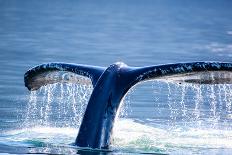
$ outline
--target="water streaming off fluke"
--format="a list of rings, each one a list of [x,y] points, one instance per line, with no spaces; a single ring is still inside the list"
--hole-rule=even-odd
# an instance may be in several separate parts
[[[80,124],[89,98],[92,91],[92,85],[81,85],[66,83],[65,84],[61,83],[62,84],[50,84],[41,88],[37,91],[32,91],[29,97],[29,100],[27,108],[26,120],[24,125],[27,127],[36,126],[40,126],[63,127],[74,127],[78,128]]]
[[[232,126],[230,125],[232,121],[231,113],[232,103],[232,84],[201,84],[181,83],[181,84],[173,82],[155,81],[157,82],[153,82],[153,87],[154,91],[152,95],[156,97],[156,99],[154,102],[154,112],[159,112],[162,119],[167,120],[172,124],[170,127],[175,127],[175,124],[181,123],[184,127],[188,124],[197,128],[206,128],[210,127],[215,128],[225,129],[230,130]],[[161,114],[160,110],[164,109]],[[155,119],[157,117],[152,117]],[[168,108],[165,107],[168,106]]]
[[[135,87],[126,95],[119,113],[119,118],[116,120],[113,135],[113,143],[110,149],[123,151],[171,153],[169,152],[187,151],[190,147],[194,150],[200,150],[203,148],[232,148],[232,138],[231,134],[232,124],[232,107],[231,103],[232,99],[232,86],[229,84],[215,84],[177,83],[172,81],[157,80],[143,83]],[[25,142],[34,144],[35,139],[48,145],[70,144],[74,141],[90,96],[93,89],[92,85],[88,84],[59,83],[57,84],[49,84],[40,88],[39,90],[31,92],[29,99],[25,121],[22,128],[26,129],[26,131],[22,130],[18,131],[15,138],[16,141],[23,137]],[[141,108],[144,114],[139,117],[135,118],[134,114],[138,112]]]

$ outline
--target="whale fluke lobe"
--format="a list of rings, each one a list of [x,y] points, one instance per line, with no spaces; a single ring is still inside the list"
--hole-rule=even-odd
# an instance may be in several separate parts
[[[59,63],[51,63],[47,64],[43,64],[35,67],[29,70],[25,73],[24,78],[25,86],[30,90],[36,90],[40,88],[40,87],[48,84],[59,83],[89,83],[90,78],[93,85],[94,86],[95,85],[98,79],[104,70],[104,68],[103,67],[99,67],[84,65],[73,64]]]
[[[156,66],[142,67],[136,70],[134,74],[136,78],[135,79],[134,83],[137,83],[143,81],[157,79],[176,82],[180,83],[184,82],[186,83],[207,84],[231,84],[232,82],[232,63],[209,62],[193,62],[191,63],[182,63],[172,64],[162,65]]]
[[[232,84],[232,63],[210,62],[193,62],[189,63],[182,63],[161,65],[144,67],[130,67],[123,63],[116,63],[109,66],[108,68],[92,66],[60,63],[52,63],[40,65],[27,71],[24,76],[25,86],[30,90],[36,90],[45,85],[59,82],[84,83],[88,82],[88,80],[82,79],[80,80],[79,75],[91,80],[92,85],[93,84],[94,88],[89,100],[77,137],[75,142],[76,146],[103,149],[109,148],[111,141],[111,135],[116,115],[122,99],[126,94],[130,88],[139,83],[149,80],[160,80],[171,81],[179,83],[212,84]]]

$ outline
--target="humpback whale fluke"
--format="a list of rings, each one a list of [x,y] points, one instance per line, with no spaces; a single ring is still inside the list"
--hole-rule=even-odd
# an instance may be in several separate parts
[[[123,63],[116,63],[111,65],[107,68],[101,67],[76,64],[52,63],[40,65],[27,71],[24,76],[25,86],[30,90],[36,90],[45,85],[60,82],[69,82],[73,83],[80,82],[86,82],[84,81],[80,81],[76,78],[72,76],[66,77],[62,76],[67,72],[90,78],[94,88],[88,103],[75,143],[77,146],[103,149],[103,148],[107,149],[110,144],[112,128],[113,128],[115,117],[121,101],[130,88],[139,83],[144,81],[156,79],[172,81],[180,83],[184,82],[200,84],[232,84],[232,63],[210,62],[192,62],[190,63],[182,63],[153,66],[143,67],[130,67]]]

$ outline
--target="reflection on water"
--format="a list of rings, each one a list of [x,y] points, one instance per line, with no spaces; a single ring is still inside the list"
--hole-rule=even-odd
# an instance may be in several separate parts
[[[10,140],[13,136],[7,136],[6,132],[22,128],[23,121],[30,122],[31,119],[40,121],[40,125],[56,125],[60,127],[66,123],[77,125],[80,119],[74,115],[85,108],[75,110],[74,102],[68,102],[73,97],[81,98],[71,92],[67,85],[63,89],[61,84],[56,86],[57,91],[65,90],[65,92],[59,92],[56,99],[52,96],[47,95],[53,88],[44,87],[46,94],[36,94],[37,101],[31,96],[31,104],[28,105],[28,91],[24,88],[23,75],[29,68],[42,63],[53,62],[64,62],[106,66],[117,61],[122,61],[133,66],[140,66],[191,61],[224,61],[231,62],[232,29],[231,10],[232,2],[227,0],[215,1],[210,0],[185,2],[179,0],[175,1],[149,0],[144,1],[134,0],[100,1],[96,2],[88,1],[44,1],[28,0],[20,1],[14,0],[8,1],[0,0],[0,68],[1,72],[0,81],[0,124],[1,142],[0,147],[3,153],[15,149],[14,153],[25,152],[23,148],[9,147],[15,144],[24,146],[22,140],[18,143]],[[182,86],[164,83],[158,84],[153,82],[137,88],[127,96],[125,111],[121,113],[130,124],[143,125],[154,128],[154,132],[167,126],[185,127],[190,129],[185,132],[191,132],[195,120],[195,125],[200,128],[199,132],[206,132],[204,126],[211,127],[213,131],[208,133],[207,144],[214,147],[211,149],[201,150],[204,153],[229,153],[230,143],[231,102],[229,85],[221,85],[209,87],[203,86],[199,87],[186,85]],[[166,138],[160,137],[160,142],[153,137],[146,139],[136,139],[129,144],[122,142],[131,149],[139,147],[139,151],[149,149],[147,144],[151,143],[152,147],[157,146],[157,152],[165,152],[169,145],[175,148],[181,148],[167,139],[175,139],[175,133],[171,133]],[[215,140],[220,145],[212,144],[214,138],[210,139],[213,132],[221,135],[222,141]],[[225,150],[218,148],[224,141],[228,140],[224,146]],[[194,145],[176,136],[182,140],[176,142]],[[205,144],[201,138],[199,142],[199,147]],[[114,146],[120,145],[120,141],[115,141]],[[35,152],[39,152],[40,147],[35,147]],[[61,104],[62,94],[64,95],[64,100]],[[50,111],[57,111],[54,116]],[[73,121],[67,122],[64,118],[66,118]],[[71,93],[70,98],[65,93]],[[35,111],[28,114],[28,110]],[[67,115],[60,115],[66,112],[68,111]],[[196,135],[203,135],[195,131]],[[77,106],[80,101],[76,100]],[[172,121],[168,123],[167,118]],[[118,131],[124,132],[122,128]],[[48,141],[38,140],[46,143]],[[51,149],[50,146],[44,149]],[[200,150],[193,150],[195,153]],[[79,90],[79,86],[74,88]],[[54,102],[50,102],[51,97]],[[52,106],[58,104],[56,108]]]

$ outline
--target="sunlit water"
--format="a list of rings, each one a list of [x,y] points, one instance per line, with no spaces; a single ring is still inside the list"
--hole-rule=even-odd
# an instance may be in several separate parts
[[[73,154],[90,152],[72,145],[75,140],[92,87],[87,85],[59,84],[46,86],[35,92],[28,92],[23,83],[23,74],[30,68],[41,63],[54,62],[64,62],[106,66],[118,61],[122,61],[132,66],[142,66],[191,61],[224,61],[231,62],[232,52],[232,20],[231,1],[224,0],[218,1],[179,1],[147,0],[143,1],[135,0],[100,1],[96,2],[90,1],[46,1],[28,0],[20,1],[14,0],[8,1],[0,0],[0,68],[1,72],[0,79],[0,152],[13,153],[36,153]],[[232,150],[232,126],[231,85],[196,85],[186,84],[180,85],[171,83],[154,81],[142,84],[137,86],[126,96],[114,129],[112,145],[109,152],[104,152],[105,154],[138,153],[206,154],[230,154]]]

